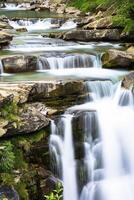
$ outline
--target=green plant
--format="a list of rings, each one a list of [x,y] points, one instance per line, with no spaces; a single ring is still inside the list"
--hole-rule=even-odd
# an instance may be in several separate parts
[[[7,142],[2,143],[2,145],[0,149],[0,172],[8,172],[12,171],[12,170],[14,167],[15,160],[15,156],[13,150],[13,144],[12,146],[11,142],[7,141],[9,142],[5,141]]]
[[[63,190],[62,185],[59,181],[56,185],[56,189],[52,191],[49,195],[45,195],[45,199],[48,200],[61,200],[63,196],[62,194]]]

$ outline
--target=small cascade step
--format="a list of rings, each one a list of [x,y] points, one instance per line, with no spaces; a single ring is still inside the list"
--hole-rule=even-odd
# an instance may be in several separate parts
[[[83,54],[56,54],[55,56],[51,56],[51,55],[48,57],[44,55],[45,56],[40,56],[38,62],[38,68],[39,70],[54,69],[58,69],[75,68],[83,68],[98,67],[97,58],[95,55]]]

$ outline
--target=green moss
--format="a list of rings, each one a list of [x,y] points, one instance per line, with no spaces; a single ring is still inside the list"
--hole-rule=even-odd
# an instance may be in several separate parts
[[[20,120],[18,113],[19,115],[19,108],[16,102],[12,102],[10,103],[8,105],[8,103],[1,108],[0,109],[0,117],[1,117],[9,121],[10,122],[12,122],[15,127],[18,126],[19,126]]]
[[[117,11],[117,15],[113,17],[113,22],[115,25],[119,25],[123,27],[124,27],[124,32],[134,32],[134,4],[133,0],[72,0],[74,1],[70,1],[69,5],[74,6],[85,12],[91,11],[89,12],[95,11],[96,8],[101,5],[101,7],[106,8],[110,8],[108,7],[113,6],[114,9],[112,9]]]
[[[15,156],[13,150],[13,144],[12,146],[11,142],[7,141],[1,144],[3,145],[0,145],[0,172],[6,172],[4,173],[12,171],[14,167],[15,160]]]
[[[16,184],[15,188],[18,192],[20,196],[21,200],[29,200],[29,197],[28,192],[26,188],[26,184],[24,182],[20,182]]]

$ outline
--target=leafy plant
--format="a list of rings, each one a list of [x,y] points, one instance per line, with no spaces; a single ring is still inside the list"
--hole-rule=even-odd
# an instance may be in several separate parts
[[[0,172],[10,172],[14,167],[15,160],[15,156],[13,150],[13,144],[12,146],[11,142],[4,142],[1,147],[0,150]]]
[[[45,199],[48,200],[61,200],[63,196],[62,194],[63,190],[62,185],[59,181],[56,185],[56,189],[52,191],[49,195],[45,195]]]

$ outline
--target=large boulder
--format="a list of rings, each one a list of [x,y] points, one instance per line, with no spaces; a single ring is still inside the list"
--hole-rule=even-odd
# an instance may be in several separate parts
[[[133,52],[123,51],[118,50],[114,49],[111,49],[109,50],[105,53],[104,54],[102,57],[102,61],[104,69],[105,68],[117,68],[130,69],[134,69],[134,54]]]
[[[13,37],[13,36],[3,31],[0,31],[0,46],[6,45],[9,44]]]
[[[48,126],[49,122],[49,119],[46,117],[47,113],[46,108],[44,104],[36,103],[32,104],[28,104],[26,105],[21,109],[19,109],[18,123],[13,123],[9,122],[4,128],[6,128],[7,129],[6,136],[18,134],[25,134],[32,133],[38,131],[47,126]]]
[[[33,71],[37,69],[36,67],[37,63],[37,58],[36,56],[26,55],[28,56],[24,55],[15,55],[17,56],[12,56],[4,57],[2,60],[2,61],[4,72],[9,73],[15,73],[24,72]]]
[[[67,32],[63,37],[63,39],[67,40],[84,41],[116,41],[120,40],[120,31],[117,29],[104,29],[100,30],[94,29],[92,30],[75,30]]]

